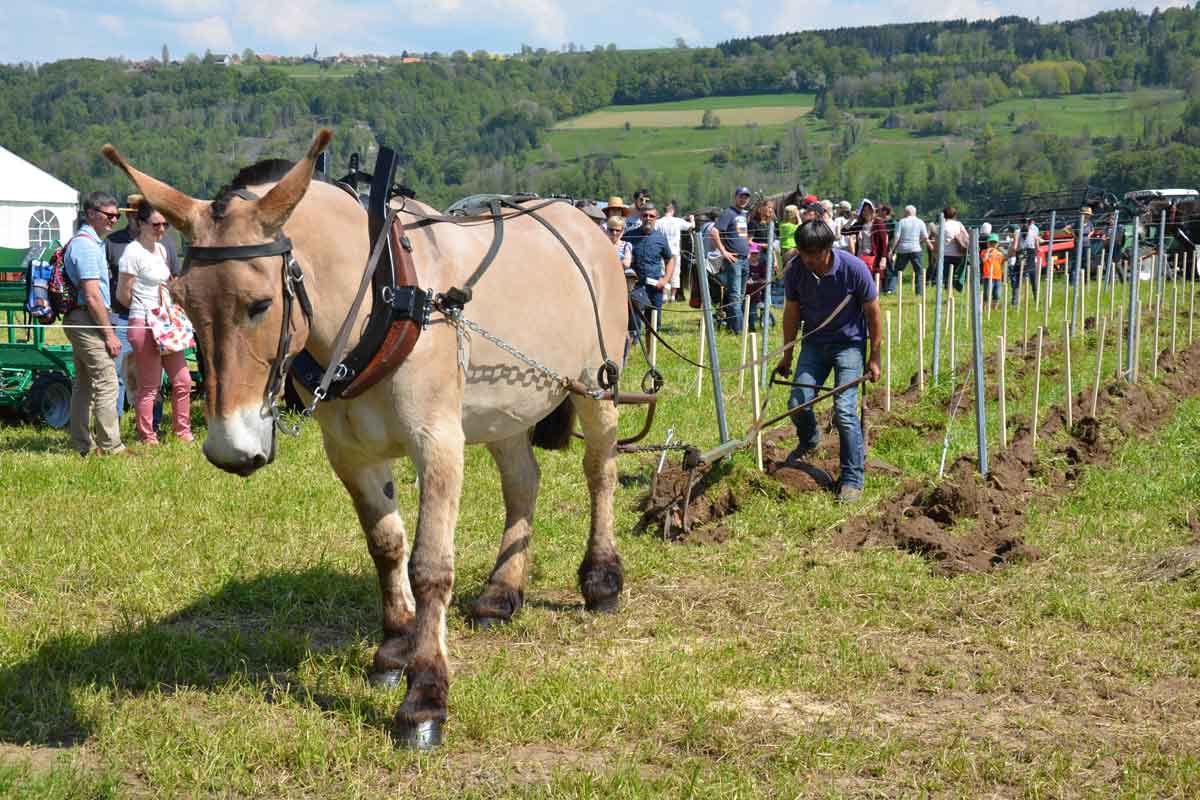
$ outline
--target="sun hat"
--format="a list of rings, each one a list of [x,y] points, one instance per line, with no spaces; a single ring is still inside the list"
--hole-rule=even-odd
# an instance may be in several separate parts
[[[1084,206],[1081,210],[1081,214],[1085,216],[1089,216],[1093,215],[1093,209],[1089,206]]]
[[[760,243],[756,242],[751,242],[749,246],[749,253],[757,253],[761,251],[762,247]]]
[[[627,216],[631,213],[631,209],[624,204],[622,197],[618,196],[609,196],[608,203],[602,210],[606,217],[614,216],[619,214],[621,217]]]
[[[132,213],[137,211],[144,199],[143,194],[129,194],[126,199],[126,207],[119,208],[118,211],[122,213]]]

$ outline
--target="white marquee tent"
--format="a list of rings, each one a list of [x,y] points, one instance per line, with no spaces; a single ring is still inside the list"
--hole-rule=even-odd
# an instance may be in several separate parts
[[[35,243],[47,244],[52,241],[64,241],[72,234],[79,198],[78,191],[8,150],[0,146],[0,247],[13,248],[26,248]]]

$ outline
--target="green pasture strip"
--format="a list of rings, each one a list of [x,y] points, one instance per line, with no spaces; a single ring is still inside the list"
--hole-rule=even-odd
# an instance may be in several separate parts
[[[1196,441],[1200,440],[1200,401],[1191,399],[1150,439],[1123,442],[1106,468],[1088,469],[1064,500],[1034,505],[1022,534],[1044,557],[989,576],[936,577],[922,558],[884,547],[849,553],[831,546],[831,531],[849,514],[869,513],[890,497],[898,481],[868,470],[866,499],[851,510],[818,493],[785,500],[769,481],[752,476],[753,455],[740,452],[726,468],[743,501],[724,544],[672,545],[634,529],[653,456],[621,456],[616,512],[627,589],[620,615],[595,618],[584,613],[573,576],[583,551],[588,507],[579,450],[539,454],[542,477],[526,608],[504,631],[475,632],[465,619],[493,564],[503,521],[498,478],[485,451],[469,448],[457,538],[457,587],[449,621],[453,679],[447,745],[431,756],[395,751],[387,730],[402,693],[371,690],[363,679],[379,632],[375,574],[352,508],[323,457],[316,425],[282,442],[276,464],[245,480],[208,466],[197,448],[172,441],[142,459],[82,460],[70,452],[64,434],[17,426],[0,427],[0,675],[0,748],[30,743],[38,754],[65,741],[67,762],[0,768],[0,789],[29,796],[115,795],[376,797],[385,794],[470,797],[769,797],[869,795],[1194,796],[1200,789],[1196,579],[1161,584],[1139,577],[1151,554],[1189,541],[1185,515],[1197,513]],[[918,479],[935,475],[951,386],[947,378],[886,428],[874,428],[871,455]],[[696,397],[695,370],[659,348],[659,364],[667,379],[651,442],[666,435],[704,447],[717,444],[709,379]],[[905,291],[905,339],[893,342],[893,386],[904,388],[916,365],[915,297]],[[663,335],[693,358],[697,348],[697,314],[667,313]],[[725,376],[732,434],[741,435],[751,419],[749,388],[738,398],[736,376]],[[951,424],[949,462],[975,448],[970,402]],[[395,466],[398,501],[411,536],[415,519],[414,472],[407,462]],[[1011,417],[1027,414],[1033,381],[1010,360]],[[1047,355],[1042,408],[1062,400],[1060,353]],[[1091,331],[1074,352],[1075,387],[1084,386],[1094,362]],[[736,363],[741,341],[719,333],[722,363]],[[622,380],[632,390],[644,367],[635,354]],[[869,420],[880,420],[881,386],[868,393]],[[986,325],[989,353],[1001,326],[996,311]],[[994,390],[989,379],[990,442],[996,443]],[[771,390],[768,414],[784,408],[783,389]],[[639,411],[628,410],[621,430],[639,428]],[[959,364],[966,362],[968,338],[958,328]],[[1020,314],[1010,314],[1009,332],[1019,342]],[[882,300],[896,324],[897,297]],[[1051,316],[1061,322],[1061,292]],[[1106,370],[1116,362],[1110,337]]]
[[[732,108],[777,107],[795,106],[800,107],[811,107],[815,100],[815,93],[783,93],[781,94],[725,96],[716,96],[669,102],[641,104],[611,105],[597,110],[604,112],[699,110],[717,110]]]

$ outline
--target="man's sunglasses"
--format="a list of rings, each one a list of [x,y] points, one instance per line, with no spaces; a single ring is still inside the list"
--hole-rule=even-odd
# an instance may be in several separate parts
[[[111,222],[115,222],[120,216],[119,212],[106,212],[100,209],[92,209],[96,213],[104,216]]]

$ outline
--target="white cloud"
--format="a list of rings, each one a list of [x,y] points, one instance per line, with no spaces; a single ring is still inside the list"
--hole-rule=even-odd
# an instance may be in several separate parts
[[[121,19],[113,15],[106,14],[99,16],[98,21],[101,27],[109,33],[115,35],[120,34],[123,30],[123,23]]]
[[[318,0],[247,0],[238,5],[232,17],[235,24],[247,26],[252,33],[267,36],[285,43],[307,45],[313,42],[327,42],[332,39],[342,39],[356,31],[371,30],[386,23],[388,19],[385,6],[378,4],[372,9],[364,5],[332,4]]]
[[[227,51],[233,48],[233,37],[229,25],[223,17],[211,16],[194,21],[177,23],[174,27],[178,35],[191,46],[198,48]]]
[[[406,23],[425,28],[459,28],[463,34],[463,50],[476,49],[472,45],[479,42],[477,25],[484,24],[499,27],[525,29],[529,37],[537,42],[556,46],[570,38],[570,16],[581,16],[577,10],[567,11],[559,0],[475,0],[467,5],[461,0],[392,0],[392,4]]]

